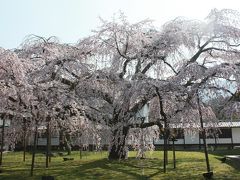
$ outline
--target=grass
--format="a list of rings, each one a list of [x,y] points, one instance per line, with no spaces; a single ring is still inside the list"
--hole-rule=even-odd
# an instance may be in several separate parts
[[[0,180],[12,180],[41,179],[41,176],[48,175],[55,176],[56,180],[95,179],[121,179],[125,180],[132,179],[198,179],[203,179],[202,173],[206,172],[206,164],[203,152],[193,151],[176,151],[177,163],[177,168],[173,170],[172,157],[172,152],[169,150],[169,163],[167,167],[167,173],[163,173],[163,151],[156,151],[151,154],[148,151],[147,159],[135,159],[136,152],[130,152],[130,157],[128,160],[120,161],[111,161],[107,160],[107,152],[84,152],[83,159],[80,159],[79,152],[74,151],[70,157],[75,159],[72,161],[63,161],[63,157],[58,156],[53,158],[48,169],[45,168],[45,157],[42,153],[38,153],[36,157],[36,163],[33,177],[29,176],[31,160],[31,153],[27,154],[26,162],[22,162],[22,152],[15,152],[5,153],[3,159],[2,173],[0,175]],[[240,164],[237,162],[233,162],[229,160],[225,163],[220,162],[220,158],[227,154],[240,154],[240,150],[216,150],[218,151],[209,152],[209,156],[211,168],[214,173],[214,179],[240,179]]]

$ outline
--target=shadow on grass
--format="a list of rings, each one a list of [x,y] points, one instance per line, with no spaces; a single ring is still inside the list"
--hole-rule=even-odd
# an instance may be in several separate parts
[[[57,157],[50,165],[50,169],[45,169],[44,166],[45,166],[44,159],[41,158],[41,161],[36,163],[37,168],[34,172],[34,178],[29,178],[30,162],[19,165],[21,169],[10,169],[13,167],[5,167],[5,174],[0,175],[0,179],[40,179],[44,175],[50,175],[55,176],[57,180],[66,179],[74,180],[75,179],[127,179],[194,179],[202,179],[202,173],[205,172],[205,164],[204,155],[202,152],[198,153],[190,152],[178,152],[177,157],[177,169],[173,169],[172,155],[169,152],[169,163],[167,167],[167,173],[163,173],[163,160],[161,159],[162,154],[154,155],[161,158],[156,158],[138,159],[131,157],[127,160],[120,161],[111,161],[107,159],[84,159],[80,160],[75,157],[75,161],[63,161],[61,157]],[[215,160],[216,164],[219,164],[218,161]],[[12,158],[8,160],[12,162]],[[222,177],[218,175],[217,177]]]
[[[217,150],[209,152],[209,154],[210,154],[214,155],[216,159],[220,161],[219,163],[224,163],[230,166],[236,170],[236,171],[240,171],[240,159],[228,159],[228,158],[224,160],[223,160],[226,155],[240,155],[240,150],[238,149],[220,149],[222,150]]]
[[[240,171],[240,159],[227,159],[223,160],[224,156],[222,157],[214,157],[221,162],[218,163],[223,163],[228,165],[234,168],[235,170]]]
[[[106,159],[102,159],[100,160],[96,160],[91,162],[85,163],[83,165],[76,167],[77,166],[66,165],[64,169],[66,170],[62,171],[59,171],[59,166],[56,166],[57,173],[55,175],[58,179],[65,178],[69,179],[79,177],[79,179],[105,179],[103,178],[112,179],[130,179],[128,178],[135,179],[147,179],[148,177],[143,174],[140,173],[140,169],[139,167],[135,167],[128,163],[124,162],[114,161],[110,161]],[[65,166],[62,163],[61,166]],[[55,167],[54,169],[50,169],[54,171]]]
[[[120,161],[122,162],[116,161],[110,161],[106,159],[96,160],[91,162],[85,163],[77,167],[69,165],[65,167],[64,171],[59,171],[59,166],[56,166],[55,171],[56,169],[56,174],[53,174],[59,179],[70,179],[78,177],[80,179],[148,179],[152,178],[161,177],[161,179],[168,179],[170,174],[175,178],[180,178],[189,179],[189,177],[199,177],[199,174],[194,175],[193,173],[195,169],[190,168],[184,171],[184,167],[177,169],[173,169],[171,164],[168,165],[166,175],[163,171],[163,167],[162,160],[158,159],[148,159],[138,160],[134,158],[129,158],[128,160]],[[187,164],[190,162],[184,162]],[[194,162],[197,163],[199,162]]]

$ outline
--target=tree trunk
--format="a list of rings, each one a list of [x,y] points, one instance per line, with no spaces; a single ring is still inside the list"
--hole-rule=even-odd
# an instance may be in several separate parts
[[[159,92],[158,88],[156,88],[156,90],[159,100],[159,106],[160,106],[159,110],[160,114],[164,119],[164,134],[163,132],[164,138],[164,145],[163,150],[164,148],[163,161],[164,159],[163,165],[164,173],[166,173],[166,166],[168,163],[168,147],[169,131],[169,122],[168,124],[167,119],[168,119],[166,113],[164,112],[163,101],[162,97]]]
[[[111,160],[125,159],[127,157],[126,140],[126,139],[129,129],[128,127],[123,127],[122,129],[122,133],[123,134],[119,135],[119,129],[114,130],[113,134],[112,145],[109,154],[108,158]]]

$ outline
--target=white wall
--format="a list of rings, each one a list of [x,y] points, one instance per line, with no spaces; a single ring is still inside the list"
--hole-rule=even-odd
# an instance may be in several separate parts
[[[184,132],[185,140],[185,144],[199,144],[199,133],[197,132],[187,131],[189,132],[185,131]]]
[[[183,145],[184,144],[184,140],[182,139],[177,139],[179,140],[175,141],[175,144],[182,144]],[[161,140],[155,141],[154,140],[154,144],[164,144],[164,140],[162,138]],[[172,144],[172,141],[170,141],[169,144]]]
[[[232,142],[231,143],[231,138],[218,138],[220,139],[216,139],[217,144],[231,144]],[[206,143],[209,144],[215,144],[215,139],[213,138],[209,138],[211,139],[206,139]],[[203,144],[203,140],[201,138],[201,144]]]
[[[240,128],[232,128],[233,142],[234,143],[240,143]]]
[[[37,145],[41,146],[45,146],[47,143],[47,138],[38,138],[38,140]],[[51,145],[59,145],[59,138],[58,137],[56,138],[51,138]]]
[[[146,104],[142,107],[142,109],[137,112],[136,117],[137,119],[143,117],[145,117],[145,121],[143,122],[147,122],[145,123],[149,122],[148,118],[149,114],[149,106],[150,105]]]
[[[9,119],[6,119],[5,122],[5,127],[9,127],[11,122]],[[0,126],[3,126],[3,121],[4,120],[0,119]]]
[[[199,133],[195,132],[193,132],[187,131],[189,132],[184,131],[185,140],[185,144],[199,144]],[[240,143],[240,128],[232,128],[233,143]],[[231,138],[218,138],[217,140],[216,138],[217,144],[230,144],[232,143]],[[213,138],[210,138],[206,139],[207,144],[215,144],[215,139]],[[176,144],[184,144],[184,140],[182,139],[177,139],[179,140],[174,143]],[[164,144],[164,140],[162,138],[161,140],[155,141],[155,144]],[[203,144],[203,140],[202,139],[200,140],[201,144]],[[171,145],[171,142],[170,143]]]
[[[177,139],[177,141],[175,141],[175,144],[184,144],[184,140],[182,139]],[[172,142],[169,143],[172,144]]]

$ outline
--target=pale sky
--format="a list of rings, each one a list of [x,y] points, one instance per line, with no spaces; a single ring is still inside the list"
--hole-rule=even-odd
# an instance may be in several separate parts
[[[26,36],[30,34],[34,34],[46,37],[53,36],[57,36],[62,43],[76,43],[79,39],[87,36],[91,34],[91,31],[99,25],[99,16],[105,19],[110,20],[114,13],[116,13],[120,10],[125,13],[125,14],[131,22],[136,22],[147,18],[155,20],[154,25],[159,26],[165,22],[179,16],[203,20],[207,16],[211,9],[216,8],[218,9],[227,8],[235,9],[240,11],[240,0],[169,0],[0,0],[0,47],[8,49],[17,48]]]

